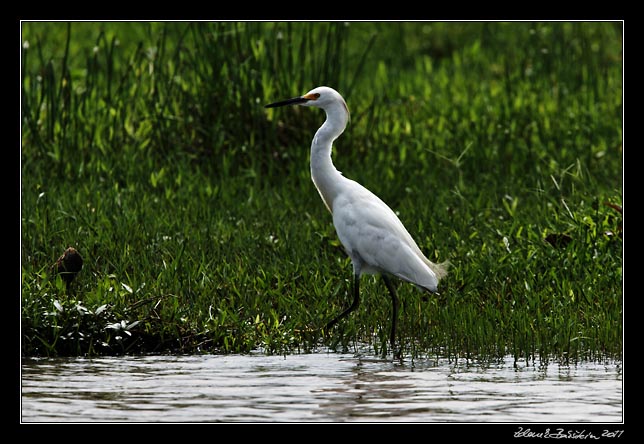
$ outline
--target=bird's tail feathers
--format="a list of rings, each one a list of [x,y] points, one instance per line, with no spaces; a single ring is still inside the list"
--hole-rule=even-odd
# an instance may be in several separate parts
[[[435,263],[430,261],[431,260],[426,259],[426,263],[429,267],[434,273],[439,281],[447,275],[447,270],[452,264],[447,260],[443,262],[439,263]]]

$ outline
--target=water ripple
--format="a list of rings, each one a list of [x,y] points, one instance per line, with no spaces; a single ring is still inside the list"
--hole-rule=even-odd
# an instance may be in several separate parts
[[[620,363],[600,364],[591,363],[570,367],[549,366],[546,370],[528,366],[516,368],[512,359],[493,366],[457,365],[442,360],[411,365],[344,354],[315,353],[283,357],[258,355],[163,356],[55,359],[24,359],[22,367],[22,422],[344,422],[348,421],[461,422],[622,422],[622,372]]]

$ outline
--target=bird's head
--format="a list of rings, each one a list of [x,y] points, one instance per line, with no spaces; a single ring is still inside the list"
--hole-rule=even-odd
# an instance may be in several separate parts
[[[281,101],[272,103],[265,106],[267,108],[279,107],[289,105],[294,105],[311,106],[321,108],[328,112],[332,109],[338,107],[346,112],[347,116],[349,115],[349,111],[345,101],[341,95],[331,87],[321,86],[313,89],[304,95]]]

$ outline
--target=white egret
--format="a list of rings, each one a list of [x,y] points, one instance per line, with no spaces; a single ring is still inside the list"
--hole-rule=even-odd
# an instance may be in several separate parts
[[[435,293],[440,279],[446,275],[446,263],[436,264],[426,258],[397,216],[380,198],[358,183],[345,177],[335,167],[331,160],[332,144],[344,131],[349,119],[349,111],[345,101],[339,93],[330,87],[320,86],[301,96],[269,104],[267,108],[289,105],[311,106],[323,109],[326,114],[326,120],[316,132],[311,145],[310,164],[312,179],[325,205],[332,214],[334,225],[338,236],[352,262],[354,274],[353,287],[353,304],[326,325],[327,330],[359,306],[359,283],[361,274],[380,274],[391,296],[393,309],[390,336],[390,346],[394,349],[398,304],[397,294],[389,276],[397,277],[431,293]]]

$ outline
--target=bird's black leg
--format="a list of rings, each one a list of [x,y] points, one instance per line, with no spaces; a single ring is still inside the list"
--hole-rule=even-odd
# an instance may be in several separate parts
[[[383,280],[388,289],[392,299],[392,320],[390,338],[390,343],[393,351],[395,347],[395,338],[397,321],[398,301],[395,289],[389,277],[382,273]]]
[[[340,320],[345,317],[353,311],[358,308],[359,304],[359,286],[360,274],[354,274],[354,283],[353,287],[354,295],[354,299],[352,304],[349,308],[344,311],[339,315],[327,323],[326,330],[328,330]]]

